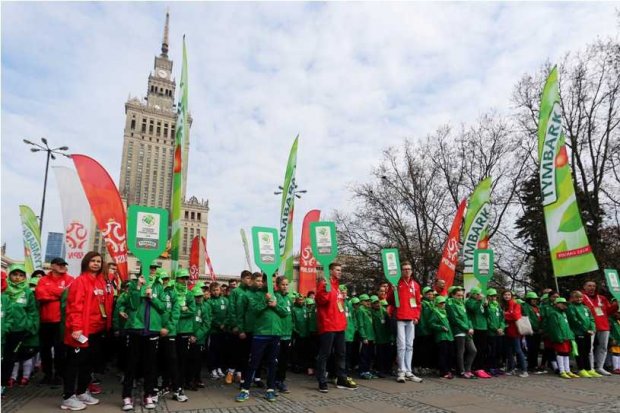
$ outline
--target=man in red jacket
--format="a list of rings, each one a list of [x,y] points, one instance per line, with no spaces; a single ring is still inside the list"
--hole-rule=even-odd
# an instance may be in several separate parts
[[[67,262],[61,258],[54,258],[51,262],[51,271],[40,279],[35,290],[35,296],[39,304],[40,322],[39,336],[40,342],[40,351],[44,376],[40,384],[59,384],[63,374],[62,370],[64,365],[62,338],[60,336],[61,308],[61,297],[63,293],[71,284],[74,278],[67,273]],[[52,359],[52,347],[55,351]]]
[[[395,313],[397,332],[397,361],[398,367],[397,382],[403,383],[407,380],[420,383],[422,379],[414,375],[411,368],[413,352],[413,345],[415,337],[415,326],[420,318],[421,302],[421,290],[419,285],[412,277],[413,272],[411,263],[405,260],[401,265],[401,277],[397,286],[400,306],[395,308]],[[394,305],[394,291],[391,287],[387,302]]]
[[[596,372],[602,375],[609,376],[612,374],[604,369],[604,363],[606,359],[610,329],[608,318],[618,310],[618,303],[610,304],[606,297],[597,293],[597,286],[595,281],[586,281],[583,286],[583,301],[589,308],[595,320],[596,334],[592,336],[593,344],[590,351],[590,361],[593,368],[596,366]]]
[[[344,389],[356,389],[357,386],[354,381],[346,376],[345,369],[345,340],[344,333],[347,322],[345,310],[344,294],[340,291],[339,282],[342,272],[341,265],[336,262],[329,265],[331,291],[326,291],[326,282],[323,278],[318,282],[315,299],[317,311],[317,327],[319,335],[319,350],[316,365],[316,373],[320,392],[328,393],[326,368],[327,360],[333,349],[335,356],[335,363],[337,371],[337,378],[336,387]]]

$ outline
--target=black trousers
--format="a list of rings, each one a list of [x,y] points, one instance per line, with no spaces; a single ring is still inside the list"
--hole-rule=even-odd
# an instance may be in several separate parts
[[[414,341],[414,347],[413,358],[417,361],[415,365],[419,367],[426,368],[433,368],[435,365],[436,356],[433,352],[434,345],[435,345],[433,336],[429,335],[419,336],[416,334]]]
[[[248,365],[248,369],[245,375],[245,380],[241,386],[244,390],[249,390],[256,373],[262,362],[267,366],[267,389],[275,389],[275,381],[279,350],[280,340],[280,336],[254,336],[251,345],[251,352]]]
[[[190,343],[189,346],[187,358],[187,364],[185,378],[184,376],[185,383],[190,384],[193,382],[201,382],[202,357],[202,353],[204,349],[204,345],[196,342],[194,343]]]
[[[383,343],[381,344],[375,344],[375,361],[376,359],[375,369],[382,373],[388,374],[390,373],[393,360],[391,348],[391,343]]]
[[[500,369],[503,356],[503,336],[493,335],[494,336],[488,335],[487,340],[488,345],[487,366],[484,368],[493,369]]]
[[[52,376],[63,377],[64,356],[64,345],[60,336],[60,322],[50,323],[40,323],[39,331],[40,351],[42,366],[42,368],[44,375],[51,378]],[[52,348],[54,354],[52,357]]]
[[[360,355],[359,371],[360,373],[369,372],[373,363],[374,350],[375,348],[374,341],[368,341],[366,344],[362,343]]]
[[[540,334],[537,333],[526,337],[527,349],[527,358],[528,366],[530,370],[534,370],[539,367],[538,358],[540,350],[540,346],[541,338]]]
[[[6,340],[4,345],[2,348],[1,376],[2,385],[5,386],[10,378],[14,364],[18,359],[18,352],[22,342],[27,334],[23,332],[10,332],[6,334]]]
[[[477,371],[486,368],[487,364],[488,349],[488,345],[487,343],[488,339],[487,330],[474,330],[473,340],[477,351],[475,358],[472,365],[472,370]]]
[[[189,341],[190,335],[188,334],[182,334],[178,335],[177,334],[176,343],[177,359],[179,387],[183,386],[187,374],[189,358],[189,351],[190,345]]]
[[[336,376],[341,379],[346,379],[345,364],[345,355],[346,353],[344,335],[344,331],[338,332],[328,332],[319,335],[319,348],[316,360],[316,377],[320,384],[324,384],[326,381],[326,376],[327,360],[333,350],[335,356]]]
[[[454,349],[453,342],[445,340],[437,343],[438,351],[438,362],[440,374],[442,376],[450,372],[451,367],[453,362],[453,357]]]
[[[151,335],[141,335],[140,333],[130,332],[129,336],[127,352],[128,356],[126,369],[123,383],[122,398],[132,397],[133,379],[139,375],[139,366],[141,366],[144,383],[143,388],[145,397],[155,395],[154,388],[156,387],[157,371],[157,355],[159,340],[159,335],[149,334]]]
[[[279,353],[277,359],[276,382],[284,382],[286,378],[286,372],[288,367],[289,357],[291,350],[291,340],[290,339],[286,340],[280,340]]]
[[[159,344],[159,363],[163,386],[168,387],[175,391],[182,387],[182,383],[179,379],[178,367],[177,336],[167,336],[163,337],[160,337]]]
[[[353,359],[353,355],[356,350],[359,354],[359,349],[355,349],[356,344],[360,345],[354,341],[350,341],[345,343],[345,369],[348,376],[355,369],[355,365]]]
[[[227,354],[229,354],[227,347],[228,336],[224,333],[219,333],[217,334],[212,334],[210,337],[210,344],[208,353],[209,357],[209,368],[211,370],[220,368],[223,372],[228,365],[228,361]]]
[[[583,336],[576,336],[575,339],[578,349],[578,355],[576,359],[579,370],[591,370],[592,366],[590,362],[589,354],[591,349],[591,336],[585,335]]]
[[[92,350],[90,347],[90,335],[89,337],[89,347],[83,348],[69,346],[65,346],[65,362],[63,386],[64,384],[63,398],[67,399],[74,395],[79,395],[85,393],[91,380],[92,366]]]
[[[88,340],[90,352],[91,364],[91,373],[96,373],[101,375],[105,373],[106,358],[106,354],[107,336],[103,331],[98,333],[89,334],[89,340]]]

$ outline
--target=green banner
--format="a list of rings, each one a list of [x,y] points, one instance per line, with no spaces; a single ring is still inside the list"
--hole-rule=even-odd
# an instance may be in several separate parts
[[[189,130],[188,119],[188,86],[187,57],[184,36],[183,41],[183,54],[182,69],[180,83],[180,97],[177,106],[177,113],[174,158],[173,181],[172,206],[171,208],[172,214],[171,264],[173,273],[178,267],[182,229],[181,226],[182,189],[184,164],[188,159],[184,159],[184,149]]]
[[[296,136],[289,155],[282,192],[280,219],[279,247],[282,255],[281,260],[281,267],[278,274],[285,275],[291,282],[293,278],[293,225],[294,205],[296,184],[295,180],[298,140],[299,136]]]
[[[398,249],[382,249],[381,252],[382,256],[382,260],[384,272],[386,279],[393,285],[394,289],[394,299],[396,307],[400,307],[399,297],[398,290],[398,283],[400,279],[401,275],[401,269],[400,264],[399,253]]]
[[[326,290],[328,293],[331,289],[331,286],[329,270],[329,266],[335,259],[338,253],[337,246],[337,235],[335,223],[330,221],[317,221],[310,223],[310,238],[312,251],[315,258],[323,267],[323,275],[326,281]]]
[[[26,205],[19,205],[23,236],[24,245],[25,265],[28,277],[36,269],[43,269],[43,262],[41,240],[39,224],[33,211]]]
[[[153,260],[157,259],[165,249],[168,238],[167,233],[169,214],[166,209],[141,206],[137,205],[130,205],[127,212],[128,223],[127,228],[128,249],[140,260],[142,273],[148,280],[149,268]]]
[[[277,240],[278,232],[276,228],[260,227],[251,227],[255,263],[267,277],[267,285],[269,294],[273,296],[274,292],[274,289],[272,277],[280,265],[280,249]]]
[[[560,99],[557,68],[555,66],[548,77],[543,91],[540,108],[538,136],[539,173],[542,201],[544,208],[546,228],[554,274],[557,277],[570,276],[597,270],[598,266],[583,226],[575,194],[569,162],[565,144],[565,137],[562,127],[562,111]]]
[[[616,300],[620,301],[620,282],[618,272],[617,270],[608,268],[604,270],[606,281],[607,288]]]
[[[490,219],[490,198],[492,182],[491,177],[487,177],[478,184],[469,199],[463,225],[463,248],[462,253],[464,268],[464,287],[468,290],[474,287],[480,287],[474,275],[474,254],[477,249],[488,249],[489,243],[488,226]]]

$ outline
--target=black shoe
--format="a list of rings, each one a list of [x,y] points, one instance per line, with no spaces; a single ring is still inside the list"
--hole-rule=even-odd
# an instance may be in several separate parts
[[[322,382],[324,383],[319,383],[319,392],[324,393],[328,393],[328,386],[326,382]]]
[[[253,385],[258,388],[265,388],[265,385],[263,381],[259,379],[260,380],[255,380],[253,381]]]

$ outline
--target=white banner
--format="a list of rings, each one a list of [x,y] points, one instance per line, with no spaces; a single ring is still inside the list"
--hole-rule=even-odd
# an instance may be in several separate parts
[[[81,260],[88,251],[88,245],[90,233],[91,215],[90,207],[77,174],[76,171],[66,167],[53,167],[58,185],[60,196],[65,234],[66,255],[65,259],[69,265],[68,271],[72,276],[77,277],[81,272]]]

